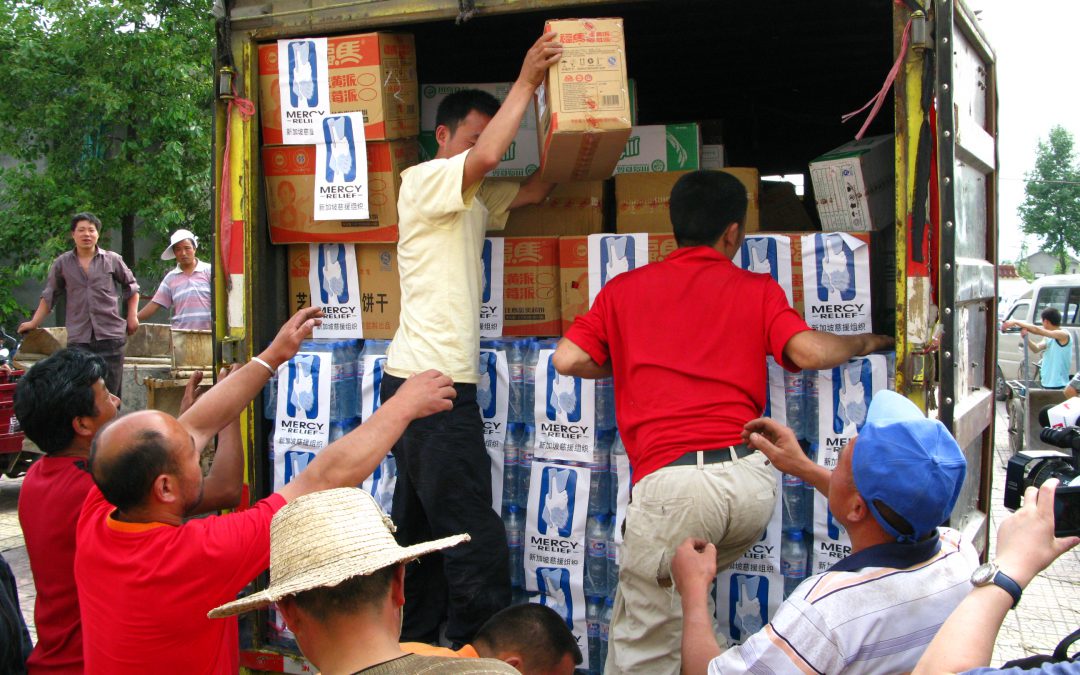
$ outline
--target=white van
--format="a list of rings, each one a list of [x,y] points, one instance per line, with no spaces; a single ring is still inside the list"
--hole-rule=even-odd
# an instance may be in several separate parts
[[[1019,296],[1010,307],[1004,320],[1014,319],[1041,325],[1041,312],[1050,307],[1058,309],[1062,315],[1062,327],[1067,328],[1073,335],[1072,345],[1073,361],[1070,371],[1074,373],[1080,370],[1080,275],[1052,275],[1037,279],[1029,290]],[[1024,379],[1034,379],[1036,366],[1041,360],[1042,353],[1028,352],[1028,371],[1026,377],[1023,371],[1024,351],[1023,339],[1019,328],[1001,329],[999,324],[997,359],[997,383],[996,390],[999,400],[1005,397],[1005,380]],[[1032,340],[1043,340],[1037,336],[1031,336]]]

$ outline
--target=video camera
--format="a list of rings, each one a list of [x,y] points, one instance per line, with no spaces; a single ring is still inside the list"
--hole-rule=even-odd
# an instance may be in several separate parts
[[[1043,426],[1040,436],[1041,442],[1069,451],[1047,450],[1027,450],[1018,452],[1008,461],[1004,497],[1004,506],[1012,511],[1021,508],[1024,491],[1031,486],[1040,487],[1047,479],[1056,478],[1061,482],[1055,493],[1055,536],[1068,536],[1080,534],[1080,479],[1080,426],[1051,427],[1048,414],[1052,406],[1048,406],[1039,413],[1040,422]]]

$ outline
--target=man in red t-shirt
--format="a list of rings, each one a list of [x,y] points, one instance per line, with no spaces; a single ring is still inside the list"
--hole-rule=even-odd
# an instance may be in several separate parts
[[[107,367],[102,357],[82,350],[64,349],[35,364],[18,382],[14,399],[15,413],[25,434],[46,454],[29,469],[20,490],[19,515],[36,588],[35,619],[38,641],[27,663],[29,674],[81,674],[84,670],[80,613],[74,574],[76,524],[84,501],[94,484],[87,467],[92,440],[99,429],[116,416],[120,400],[109,392],[103,382]],[[242,468],[239,424],[233,423],[220,435],[217,470],[211,479],[240,481]],[[239,489],[221,499],[205,499],[197,506],[197,513],[235,507],[239,502]],[[195,387],[189,386],[184,398],[193,397]],[[196,386],[200,378],[191,378]]]
[[[454,390],[450,379],[432,370],[414,376],[361,427],[322,450],[305,471],[279,491],[244,511],[184,522],[195,507],[227,487],[203,478],[199,463],[200,450],[221,427],[249,404],[279,365],[291,358],[319,320],[321,309],[309,308],[294,314],[265,351],[206,393],[179,419],[157,411],[134,412],[104,427],[94,442],[89,462],[95,486],[89,491],[77,524],[75,570],[84,635],[85,673],[115,675],[130,673],[216,673],[234,675],[238,669],[238,636],[236,620],[210,621],[206,612],[231,599],[269,565],[269,524],[273,514],[292,498],[321,489],[357,485],[372,472],[411,420],[450,408]]]
[[[689,536],[715,543],[720,570],[738,558],[762,534],[776,503],[776,481],[766,459],[741,442],[744,424],[762,415],[766,399],[768,355],[788,370],[831,368],[854,356],[890,347],[893,338],[871,335],[839,336],[812,330],[788,304],[783,290],[770,276],[742,271],[730,261],[742,243],[747,202],[745,188],[731,174],[700,170],[681,177],[671,192],[670,212],[678,248],[664,261],[617,276],[603,287],[588,313],[575,320],[552,359],[558,372],[589,378],[614,376],[617,420],[633,472],[634,488],[625,520],[619,583],[611,625],[606,673],[678,673],[680,668],[681,613],[679,601],[670,587],[670,561],[677,546]]]

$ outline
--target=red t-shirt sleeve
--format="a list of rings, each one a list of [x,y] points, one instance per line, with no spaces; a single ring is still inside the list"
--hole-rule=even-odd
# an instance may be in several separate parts
[[[201,540],[203,549],[202,558],[213,572],[207,576],[215,578],[222,597],[231,599],[258,575],[269,566],[270,523],[275,513],[287,503],[281,495],[274,493],[245,511],[189,521],[185,527],[195,525],[203,529]]]
[[[790,372],[797,372],[801,369],[784,357],[784,349],[788,341],[797,333],[811,329],[801,316],[789,305],[784,290],[770,277],[765,277],[765,283],[763,315],[767,319],[764,325],[766,345],[770,353],[779,364]]]
[[[577,317],[565,335],[567,339],[585,351],[597,365],[603,366],[610,357],[608,341],[606,315],[608,294],[606,286],[595,298],[592,308],[586,313]]]

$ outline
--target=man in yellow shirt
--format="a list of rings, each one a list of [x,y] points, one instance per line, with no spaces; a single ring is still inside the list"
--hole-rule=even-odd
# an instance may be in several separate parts
[[[435,133],[439,148],[435,158],[403,171],[398,203],[399,225],[398,259],[401,290],[400,326],[388,350],[381,395],[386,402],[406,378],[435,367],[454,380],[457,393],[453,409],[409,427],[394,448],[399,474],[392,511],[402,546],[445,533],[469,532],[472,542],[409,568],[402,638],[407,641],[436,642],[441,622],[446,621],[445,635],[456,648],[468,642],[487,619],[510,603],[508,548],[501,518],[491,508],[490,462],[485,449],[482,421],[476,399],[479,352],[479,315],[482,275],[481,253],[486,229],[503,229],[510,209],[542,201],[554,186],[538,180],[537,174],[522,184],[485,180],[485,176],[498,165],[516,134],[525,111],[550,66],[560,58],[563,47],[548,33],[528,49],[518,78],[501,106],[492,96],[476,91],[462,91],[447,97],[438,108]]]

